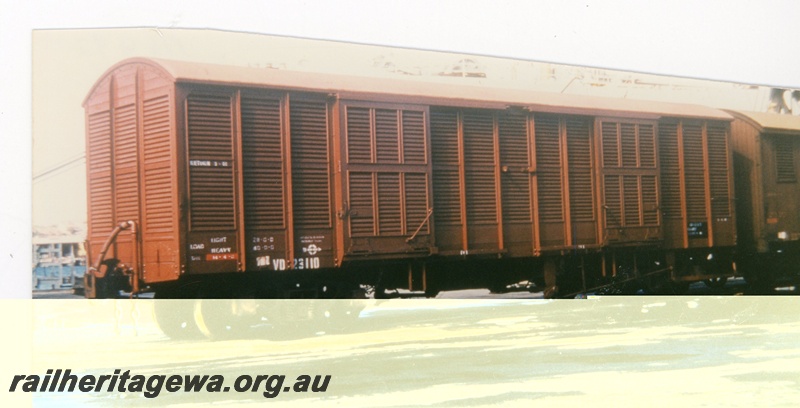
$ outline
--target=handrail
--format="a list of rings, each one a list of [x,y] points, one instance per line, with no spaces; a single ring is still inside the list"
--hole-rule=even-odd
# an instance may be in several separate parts
[[[429,219],[431,216],[433,212],[433,208],[429,208],[426,216],[417,229],[410,237],[406,239],[406,242],[409,243],[415,239],[415,238],[421,230],[422,228]]]

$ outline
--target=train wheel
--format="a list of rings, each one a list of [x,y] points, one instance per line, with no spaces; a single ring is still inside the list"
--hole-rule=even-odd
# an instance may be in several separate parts
[[[208,338],[212,340],[221,340],[242,337],[245,335],[249,327],[242,313],[242,309],[248,308],[242,303],[254,303],[254,300],[247,300],[241,301],[230,299],[198,299],[194,304],[193,313],[194,321],[201,333]]]
[[[211,299],[197,299],[194,304],[194,321],[201,333],[208,338],[212,340],[222,340],[231,338],[235,336],[239,330],[233,310],[233,301],[227,299],[223,300]]]
[[[197,339],[202,338],[203,335],[194,321],[193,312],[193,301],[189,300],[165,299],[157,299],[154,304],[154,316],[157,324],[164,334],[173,339],[178,340]]]
[[[724,287],[726,283],[728,278],[726,277],[717,277],[715,278],[707,279],[703,281],[706,286],[710,288],[720,288]]]

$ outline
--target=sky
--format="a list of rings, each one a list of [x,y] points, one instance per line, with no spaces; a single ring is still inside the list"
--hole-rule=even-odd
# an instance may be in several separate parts
[[[31,177],[82,154],[82,135],[73,130],[83,126],[82,99],[95,79],[113,63],[132,54],[251,64],[275,60],[271,50],[265,49],[250,54],[237,51],[248,44],[231,45],[213,38],[233,38],[228,35],[209,37],[164,34],[155,28],[203,28],[425,49],[561,63],[800,89],[800,53],[796,53],[796,21],[800,8],[791,1],[674,1],[656,2],[622,1],[393,1],[377,2],[346,0],[331,2],[230,1],[221,9],[216,2],[123,1],[114,3],[92,0],[65,2],[43,0],[32,3],[0,0],[0,47],[5,63],[0,65],[0,127],[2,133],[0,197],[0,273],[12,282],[10,292],[30,294],[28,271],[32,222],[46,224],[77,219],[85,207],[84,192],[77,192],[71,180],[84,180],[84,169],[79,161],[59,171],[59,175],[42,177],[32,184]],[[305,49],[310,58],[294,56],[290,38],[273,50],[288,60],[309,61],[328,53],[332,71],[359,62],[331,44]],[[67,36],[43,29],[149,27],[136,33],[137,42],[108,35],[71,33]]]

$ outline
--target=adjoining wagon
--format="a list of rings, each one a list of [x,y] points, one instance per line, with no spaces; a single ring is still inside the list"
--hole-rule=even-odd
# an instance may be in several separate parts
[[[445,289],[488,286],[497,290],[524,279],[535,282],[550,295],[567,295],[608,284],[616,278],[645,279],[663,291],[665,282],[720,281],[732,275],[736,231],[729,114],[708,107],[543,93],[521,90],[281,71],[161,60],[130,59],[113,66],[101,77],[86,98],[89,248],[94,263],[87,276],[87,297],[106,297],[122,290],[154,290],[159,297],[351,297],[367,285],[379,296],[396,287],[432,294]]]
[[[780,283],[790,282],[796,283],[800,275],[800,117],[765,113],[730,111],[735,118],[732,124],[736,180],[739,235],[739,265],[745,272],[746,279],[753,284],[769,289]]]

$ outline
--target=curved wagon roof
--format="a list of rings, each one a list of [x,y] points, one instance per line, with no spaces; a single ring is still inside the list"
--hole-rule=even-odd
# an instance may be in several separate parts
[[[129,69],[133,65],[145,66],[176,83],[187,83],[266,87],[294,91],[322,92],[338,95],[343,98],[375,97],[379,98],[389,96],[413,99],[414,103],[468,107],[503,108],[514,107],[528,109],[532,111],[600,115],[651,117],[683,117],[722,120],[732,120],[731,116],[724,111],[699,105],[683,104],[615,98],[606,98],[484,86],[448,84],[412,80],[291,71],[146,58],[131,58],[118,63],[104,73],[89,92],[86,101],[104,80],[120,69]]]
[[[762,132],[784,132],[795,133],[800,132],[800,116],[786,115],[771,113],[736,111],[727,111],[735,117],[744,120],[748,122]]]

